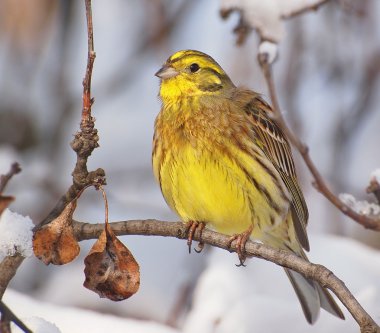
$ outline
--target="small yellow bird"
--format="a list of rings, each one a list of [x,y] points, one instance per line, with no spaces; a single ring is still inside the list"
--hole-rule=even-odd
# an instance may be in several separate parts
[[[174,53],[156,74],[161,79],[160,92],[162,108],[156,119],[152,157],[154,174],[168,205],[190,226],[189,242],[197,226],[206,224],[221,232],[238,239],[237,251],[242,264],[245,241],[250,237],[276,248],[290,251],[307,260],[303,249],[310,250],[306,229],[308,210],[300,187],[298,183],[290,146],[282,131],[271,116],[271,108],[258,93],[235,86],[228,76],[213,58],[199,51],[185,50]],[[285,269],[298,297],[307,321],[312,324],[318,318],[320,307],[344,320],[343,314],[327,290],[317,283],[289,269]]]

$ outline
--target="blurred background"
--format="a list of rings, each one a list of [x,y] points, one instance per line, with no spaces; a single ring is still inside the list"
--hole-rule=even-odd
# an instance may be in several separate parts
[[[217,60],[237,85],[243,85],[261,93],[269,100],[266,85],[257,62],[259,36],[253,31],[243,46],[237,47],[233,30],[239,19],[237,12],[224,21],[219,15],[220,3],[216,0],[157,0],[105,1],[93,0],[94,41],[96,54],[93,75],[92,94],[95,98],[93,110],[100,139],[100,148],[95,150],[89,161],[89,169],[105,168],[111,221],[152,218],[176,221],[177,217],[169,211],[153,178],[151,167],[151,144],[154,120],[161,106],[158,97],[159,80],[153,75],[170,54],[181,49],[197,49],[209,54]],[[310,147],[313,160],[335,193],[348,192],[359,198],[374,201],[365,191],[371,172],[380,166],[380,92],[380,2],[376,0],[332,0],[318,10],[284,21],[285,34],[279,44],[279,57],[274,66],[274,75],[281,107],[290,126]],[[79,127],[82,85],[87,58],[87,37],[84,1],[20,0],[0,0],[0,173],[7,172],[11,163],[18,160],[23,170],[8,186],[7,193],[17,196],[10,209],[30,216],[36,224],[43,219],[70,185],[75,156],[69,144]],[[188,255],[185,242],[173,239],[130,236],[121,238],[134,254],[141,267],[142,280],[140,292],[129,300],[119,303],[103,300],[83,287],[83,259],[93,242],[81,242],[81,256],[72,263],[63,267],[46,267],[35,259],[29,259],[22,266],[13,282],[13,287],[36,298],[60,304],[73,305],[133,318],[153,320],[186,329],[194,303],[194,292],[209,263],[226,260],[228,269],[235,270],[236,257],[214,249],[207,249],[201,254]],[[317,246],[325,234],[344,241],[356,240],[378,251],[380,247],[380,234],[365,229],[345,217],[311,186],[312,178],[299,156],[295,153],[298,172],[310,211],[311,257],[328,266],[332,250],[322,255],[327,248]],[[101,194],[88,189],[79,201],[75,217],[79,221],[98,222],[103,220],[104,210]],[[246,278],[259,273],[265,281],[267,271],[280,269],[268,265],[259,272],[259,260],[250,260],[249,269],[238,272]],[[282,272],[277,272],[286,294],[293,294]],[[297,312],[297,319],[302,320],[301,310],[295,305]]]

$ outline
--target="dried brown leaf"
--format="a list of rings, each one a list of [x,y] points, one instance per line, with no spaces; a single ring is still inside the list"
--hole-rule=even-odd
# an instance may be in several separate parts
[[[85,278],[84,286],[89,289],[97,293],[100,297],[104,297],[114,301],[120,301],[129,298],[139,290],[140,280],[139,266],[132,254],[124,244],[117,238],[107,223],[106,228],[102,233],[88,255],[85,259]]]
[[[47,265],[51,263],[57,265],[62,265],[70,262],[76,258],[79,253],[80,249],[78,242],[74,234],[72,224],[72,217],[76,207],[76,200],[72,200],[65,208],[59,216],[49,223],[43,226],[34,233],[33,242],[33,248],[35,256],[41,260]]]
[[[11,202],[15,200],[15,198],[11,196],[4,196],[0,195],[0,215],[2,214],[5,209],[9,206]]]

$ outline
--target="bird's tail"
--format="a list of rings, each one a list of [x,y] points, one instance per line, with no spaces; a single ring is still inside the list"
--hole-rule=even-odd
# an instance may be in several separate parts
[[[289,278],[299,300],[305,316],[308,322],[312,324],[317,320],[321,307],[330,313],[344,320],[344,316],[341,310],[327,289],[323,288],[319,283],[305,277],[301,274],[286,268],[284,269]],[[292,223],[284,223],[279,225],[269,233],[263,235],[262,240],[266,243],[277,248],[290,251],[308,261],[308,259],[298,240]],[[291,215],[289,215],[289,219],[291,219]]]
[[[300,302],[302,309],[307,320],[312,325],[318,318],[321,307],[330,313],[342,319],[344,319],[343,313],[330,294],[327,289],[323,288],[320,284],[316,282],[306,278],[302,275],[294,271],[285,268],[285,271],[288,276],[293,287]]]

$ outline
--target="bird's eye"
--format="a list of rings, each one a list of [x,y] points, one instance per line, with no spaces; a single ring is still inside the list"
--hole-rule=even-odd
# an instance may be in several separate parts
[[[192,73],[193,73],[197,72],[200,68],[198,64],[196,63],[192,63],[194,64],[191,64],[189,68]]]

